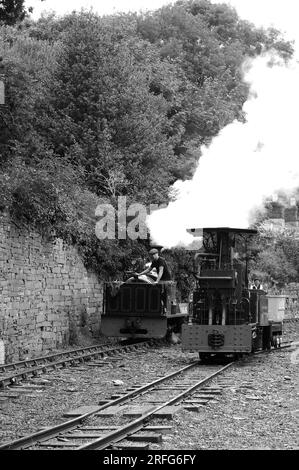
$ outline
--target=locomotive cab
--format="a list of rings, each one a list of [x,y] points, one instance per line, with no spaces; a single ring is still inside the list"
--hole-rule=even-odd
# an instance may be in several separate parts
[[[248,289],[248,246],[250,238],[258,232],[256,230],[227,228],[203,228],[203,243],[201,248],[195,255],[195,274],[197,285],[193,295],[193,303],[192,314],[187,325],[183,325],[182,334],[182,347],[186,350],[190,349],[199,351],[201,357],[208,355],[236,355],[270,347],[271,325],[265,323],[267,314],[267,307],[266,292]],[[189,233],[196,233],[197,229],[190,229]]]
[[[215,325],[241,324],[251,322],[250,314],[248,288],[247,259],[247,250],[248,238],[257,232],[254,230],[247,230],[223,228],[216,229],[203,229],[203,247],[195,256],[195,262],[197,285],[196,291],[194,292],[193,313],[194,322],[202,324]]]

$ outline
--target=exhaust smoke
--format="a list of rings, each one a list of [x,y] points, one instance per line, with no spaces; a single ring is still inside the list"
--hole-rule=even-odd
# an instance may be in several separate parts
[[[298,162],[299,150],[297,115],[299,107],[299,70],[298,63],[294,61],[287,64],[273,52],[252,60],[246,60],[243,65],[244,79],[250,86],[249,97],[243,107],[246,117],[246,123],[235,121],[224,128],[213,140],[209,147],[203,147],[198,166],[192,180],[176,182],[173,187],[178,197],[165,208],[152,213],[147,220],[152,239],[165,247],[188,246],[194,237],[186,232],[186,228],[199,227],[230,227],[247,228],[251,220],[251,215],[255,208],[260,207],[266,197],[278,191],[290,192],[299,185],[299,166]]]

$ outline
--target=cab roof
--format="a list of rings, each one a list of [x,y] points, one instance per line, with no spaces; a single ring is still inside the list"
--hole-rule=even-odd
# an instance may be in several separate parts
[[[187,233],[188,232],[195,235],[195,237],[198,233],[207,232],[217,232],[215,233],[222,232],[232,233],[243,234],[254,235],[258,233],[259,232],[255,229],[232,228],[230,227],[212,227],[208,228],[205,227],[201,228],[195,228],[187,229]]]

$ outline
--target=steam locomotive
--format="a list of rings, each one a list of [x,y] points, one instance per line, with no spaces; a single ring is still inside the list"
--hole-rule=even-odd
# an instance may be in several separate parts
[[[196,286],[192,294],[190,303],[180,303],[175,282],[170,281],[157,284],[153,284],[143,279],[137,279],[133,282],[112,282],[104,284],[104,310],[101,319],[101,332],[108,337],[133,338],[164,338],[170,331],[181,332],[182,350],[198,351],[200,358],[204,360],[208,358],[222,356],[237,357],[243,354],[279,346],[281,342],[283,310],[279,304],[279,297],[268,295],[263,290],[248,288],[248,257],[251,238],[257,234],[257,230],[232,228],[206,228],[187,230],[202,242],[191,245],[195,253],[194,260],[194,275],[196,279]]]
[[[195,267],[196,287],[193,293],[193,299],[188,324],[182,324],[182,350],[198,351],[201,359],[205,360],[214,356],[222,356],[237,357],[245,353],[268,349],[272,346],[277,347],[281,344],[282,326],[282,320],[278,302],[275,296],[270,296],[260,289],[251,289],[248,285],[248,250],[250,239],[257,234],[257,230],[230,228],[205,228],[201,230],[190,228],[189,232],[196,236],[198,231],[202,233],[202,246],[195,255]]]

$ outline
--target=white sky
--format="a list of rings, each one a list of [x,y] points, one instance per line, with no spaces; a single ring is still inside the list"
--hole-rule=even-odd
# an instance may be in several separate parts
[[[263,25],[267,27],[271,25],[275,26],[280,29],[286,31],[290,38],[297,38],[299,45],[299,35],[298,20],[299,4],[298,0],[212,0],[212,3],[229,3],[235,7],[242,18],[247,19],[259,26]],[[83,8],[88,9],[92,8],[100,14],[108,14],[119,11],[129,12],[127,11],[152,10],[157,9],[163,5],[176,2],[165,0],[112,0],[108,1],[94,0],[45,0],[41,2],[40,0],[26,0],[26,5],[35,7],[33,17],[38,18],[43,10],[48,11],[53,10],[59,15]]]

